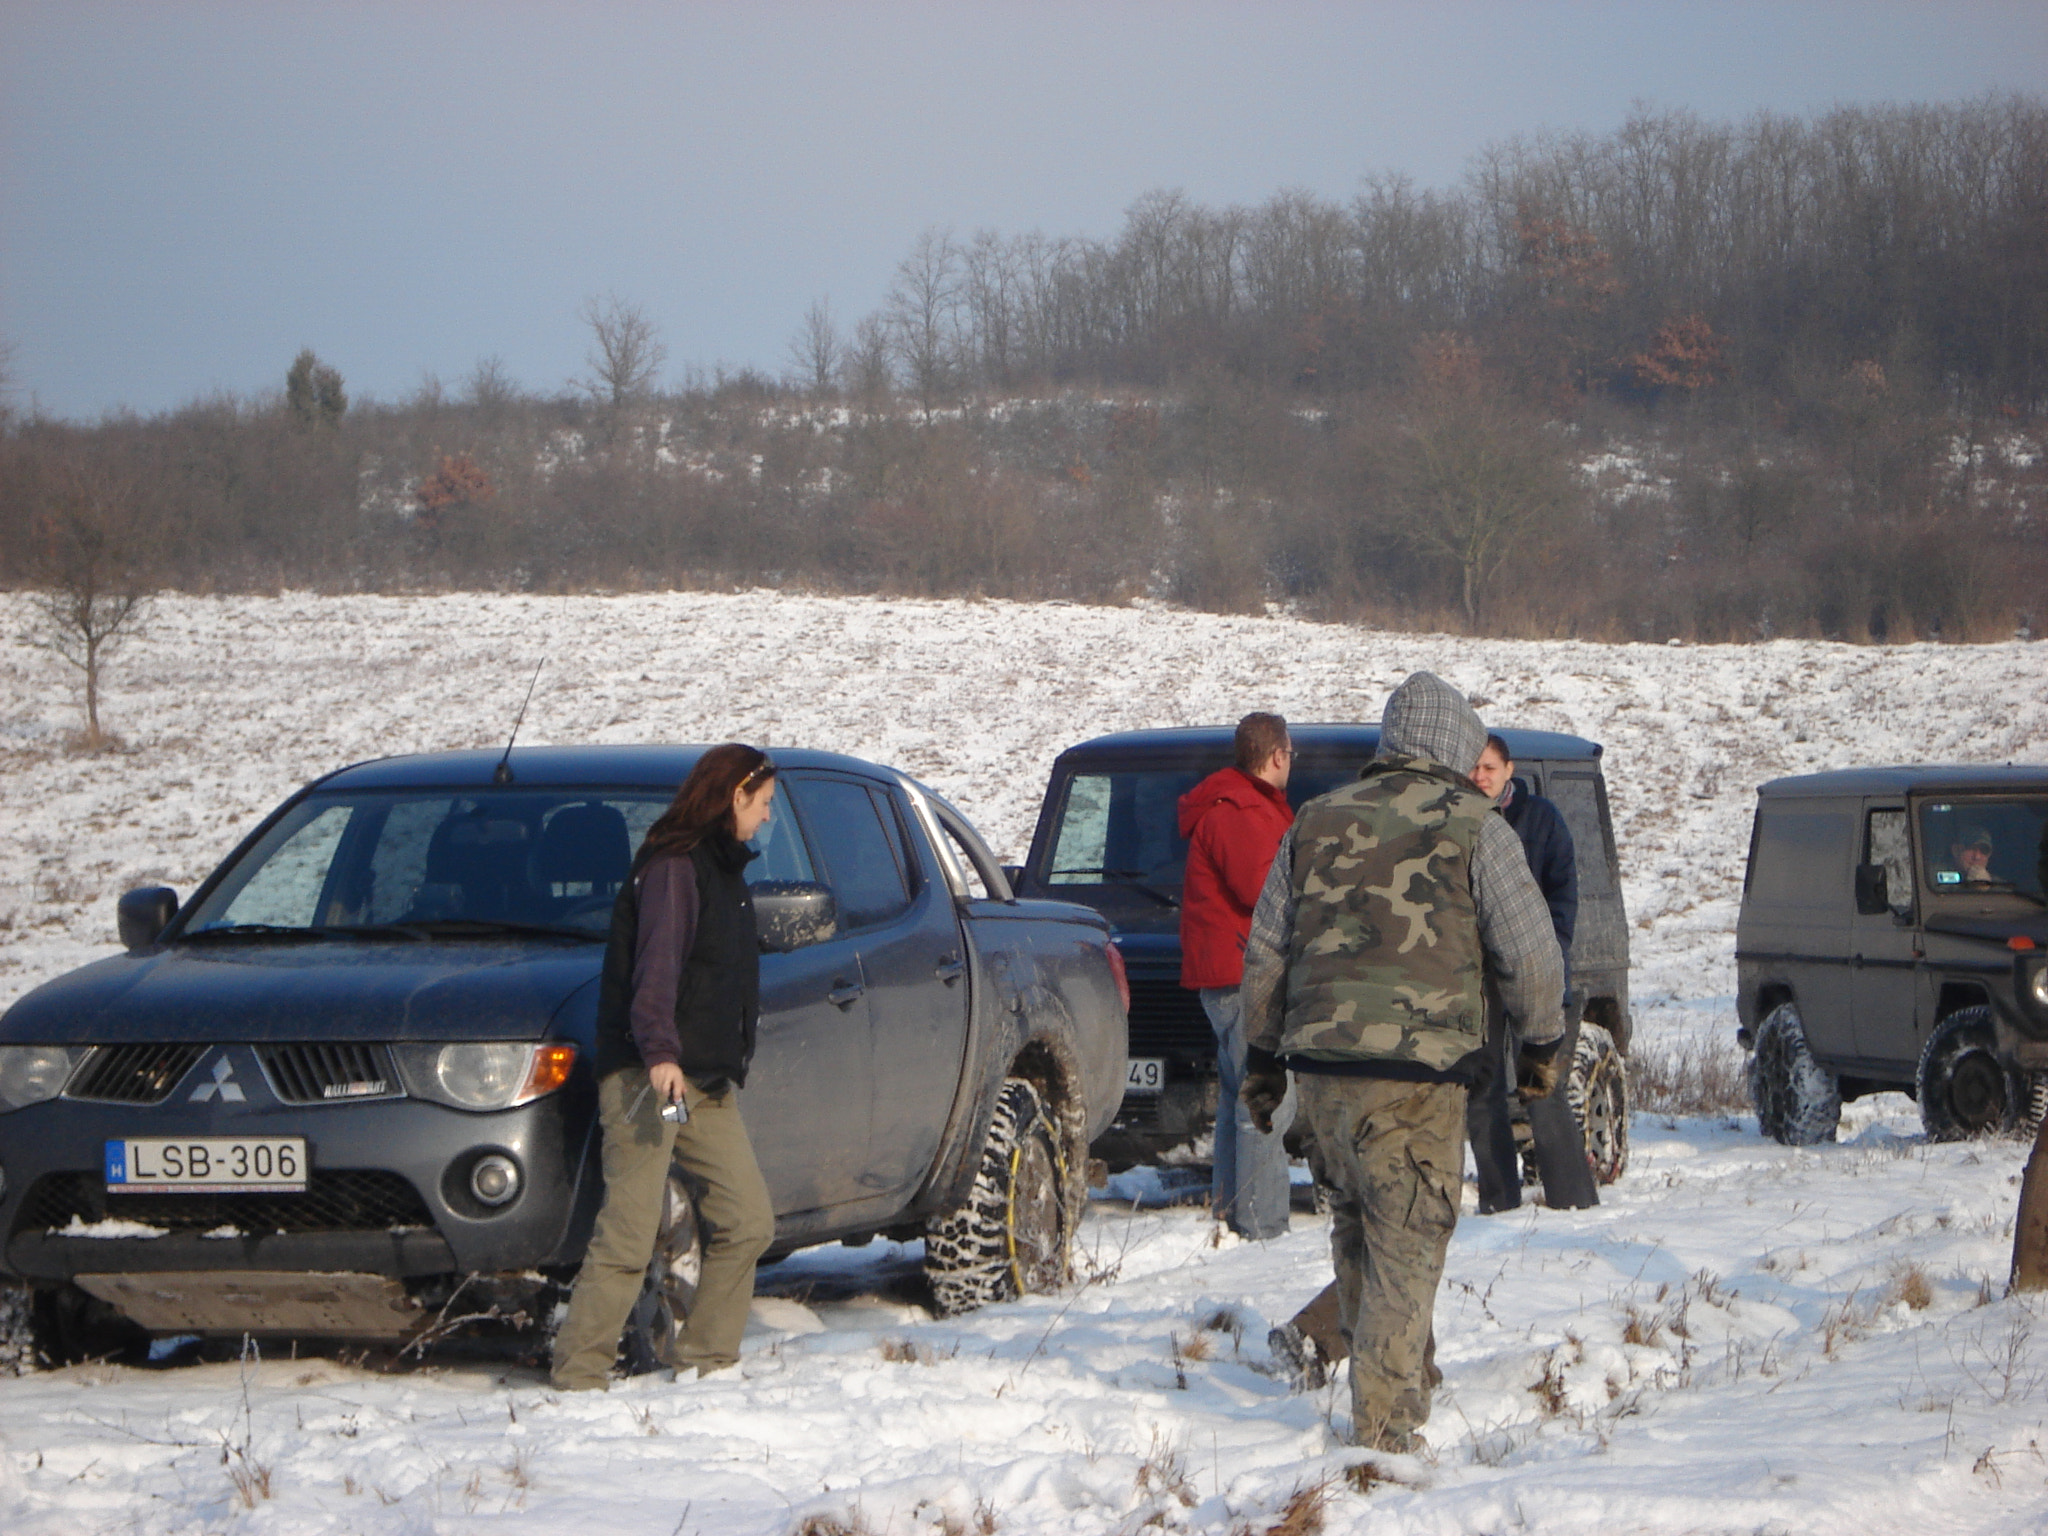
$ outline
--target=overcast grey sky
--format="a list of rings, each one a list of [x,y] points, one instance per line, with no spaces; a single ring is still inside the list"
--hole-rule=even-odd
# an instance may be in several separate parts
[[[1852,103],[1960,100],[1988,90],[2041,91],[2048,80],[2048,4],[2041,0],[1776,0],[1164,3],[787,0],[783,3],[297,0],[0,0],[0,341],[12,344],[15,404],[87,420],[120,407],[153,413],[213,391],[272,392],[302,345],[340,369],[355,396],[404,397],[432,373],[454,389],[482,356],[497,355],[523,386],[554,391],[584,366],[578,307],[607,290],[642,306],[663,331],[673,380],[691,365],[786,369],[786,347],[810,301],[827,295],[842,322],[871,310],[922,228],[1107,236],[1140,193],[1178,187],[1201,204],[1254,203],[1288,186],[1343,200],[1377,170],[1447,187],[1485,143],[1546,129],[1611,129],[1636,101],[1724,118]]]

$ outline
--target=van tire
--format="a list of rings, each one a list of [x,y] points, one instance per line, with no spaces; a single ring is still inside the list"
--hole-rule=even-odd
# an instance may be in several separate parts
[[[1072,1233],[1067,1201],[1068,1167],[1059,1127],[1034,1084],[1022,1078],[1007,1078],[1003,1083],[975,1179],[964,1204],[928,1223],[925,1268],[939,1314],[957,1315],[987,1304],[1057,1289],[1069,1279]]]
[[[2030,1129],[2035,1119],[2035,1085],[2030,1075],[2013,1068],[1998,1055],[1995,1024],[1989,1007],[1979,1006],[1957,1010],[1938,1023],[1922,1049],[1916,1072],[1916,1090],[1923,1126],[1930,1141],[1943,1142]]]
[[[1836,1140],[1841,1108],[1838,1080],[1814,1059],[1796,1004],[1786,1001],[1773,1009],[1756,1029],[1754,1047],[1748,1066],[1748,1084],[1762,1134],[1788,1146],[1815,1145]]]

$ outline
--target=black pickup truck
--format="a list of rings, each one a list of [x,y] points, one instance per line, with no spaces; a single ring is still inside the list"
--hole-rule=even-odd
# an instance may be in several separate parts
[[[1179,908],[1188,843],[1178,835],[1177,799],[1233,757],[1231,726],[1129,731],[1084,741],[1062,752],[1054,764],[1027,860],[1012,876],[1019,892],[1087,903],[1109,919],[1129,971],[1131,1051],[1123,1113],[1096,1150],[1111,1162],[1129,1161],[1204,1133],[1213,1121],[1216,1091],[1215,1040],[1195,993],[1180,987]],[[1600,1180],[1611,1183],[1626,1167],[1629,1106],[1626,1059],[1630,1038],[1628,930],[1599,745],[1573,735],[1511,729],[1501,733],[1524,787],[1557,803],[1578,850],[1579,910],[1570,962],[1571,1006],[1584,1022],[1566,1090],[1586,1130],[1589,1157]],[[1291,727],[1294,756],[1287,794],[1294,807],[1354,779],[1378,747],[1377,725],[1311,724]]]
[[[0,1016],[0,1270],[30,1284],[37,1346],[52,1361],[133,1348],[154,1332],[417,1338],[445,1314],[546,1319],[576,1270],[601,1195],[591,1064],[598,980],[612,904],[641,837],[692,767],[699,747],[567,747],[409,756],[351,766],[308,785],[271,814],[183,904],[162,887],[123,896],[119,924],[127,951],[44,984]],[[902,773],[831,753],[779,751],[781,794],[749,871],[763,933],[763,1017],[743,1110],[778,1213],[774,1256],[824,1240],[923,1236],[936,1303],[947,1311],[1063,1282],[1085,1189],[1085,1149],[1118,1112],[1126,1057],[1125,976],[1103,920],[1085,905],[1016,899],[980,836],[946,801]],[[699,1254],[691,1191],[679,1174],[629,1344],[639,1365],[658,1362],[692,1293]]]

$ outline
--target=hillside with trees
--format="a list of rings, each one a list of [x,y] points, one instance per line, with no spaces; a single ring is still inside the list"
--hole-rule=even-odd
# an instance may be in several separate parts
[[[741,372],[659,387],[667,345],[638,303],[609,294],[583,308],[591,355],[580,389],[534,395],[488,359],[455,388],[430,381],[403,402],[351,399],[340,375],[306,350],[271,398],[210,397],[158,416],[73,424],[28,413],[0,419],[0,584],[60,589],[88,546],[102,590],[597,589],[740,584],[912,594],[1167,600],[1222,611],[1284,603],[1305,614],[1480,633],[1727,641],[1797,634],[1874,641],[2001,638],[2048,625],[2048,103],[2020,97],[1714,123],[1681,112],[1641,113],[1610,134],[1545,136],[1493,146],[1447,191],[1373,178],[1348,203],[1282,190],[1256,206],[1207,208],[1174,191],[1146,192],[1106,238],[931,229],[915,238],[877,312],[841,321],[822,298],[794,323],[783,377]]]

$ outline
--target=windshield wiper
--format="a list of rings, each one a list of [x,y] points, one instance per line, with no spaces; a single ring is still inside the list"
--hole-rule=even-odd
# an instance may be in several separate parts
[[[422,937],[488,937],[495,936],[544,937],[587,942],[603,942],[609,937],[607,932],[556,925],[518,921],[464,918],[445,918],[402,922],[386,926],[392,931]]]
[[[323,937],[324,930],[314,927],[261,923],[226,923],[188,929],[178,935],[179,941],[222,938],[282,938],[298,940],[309,940]]]

